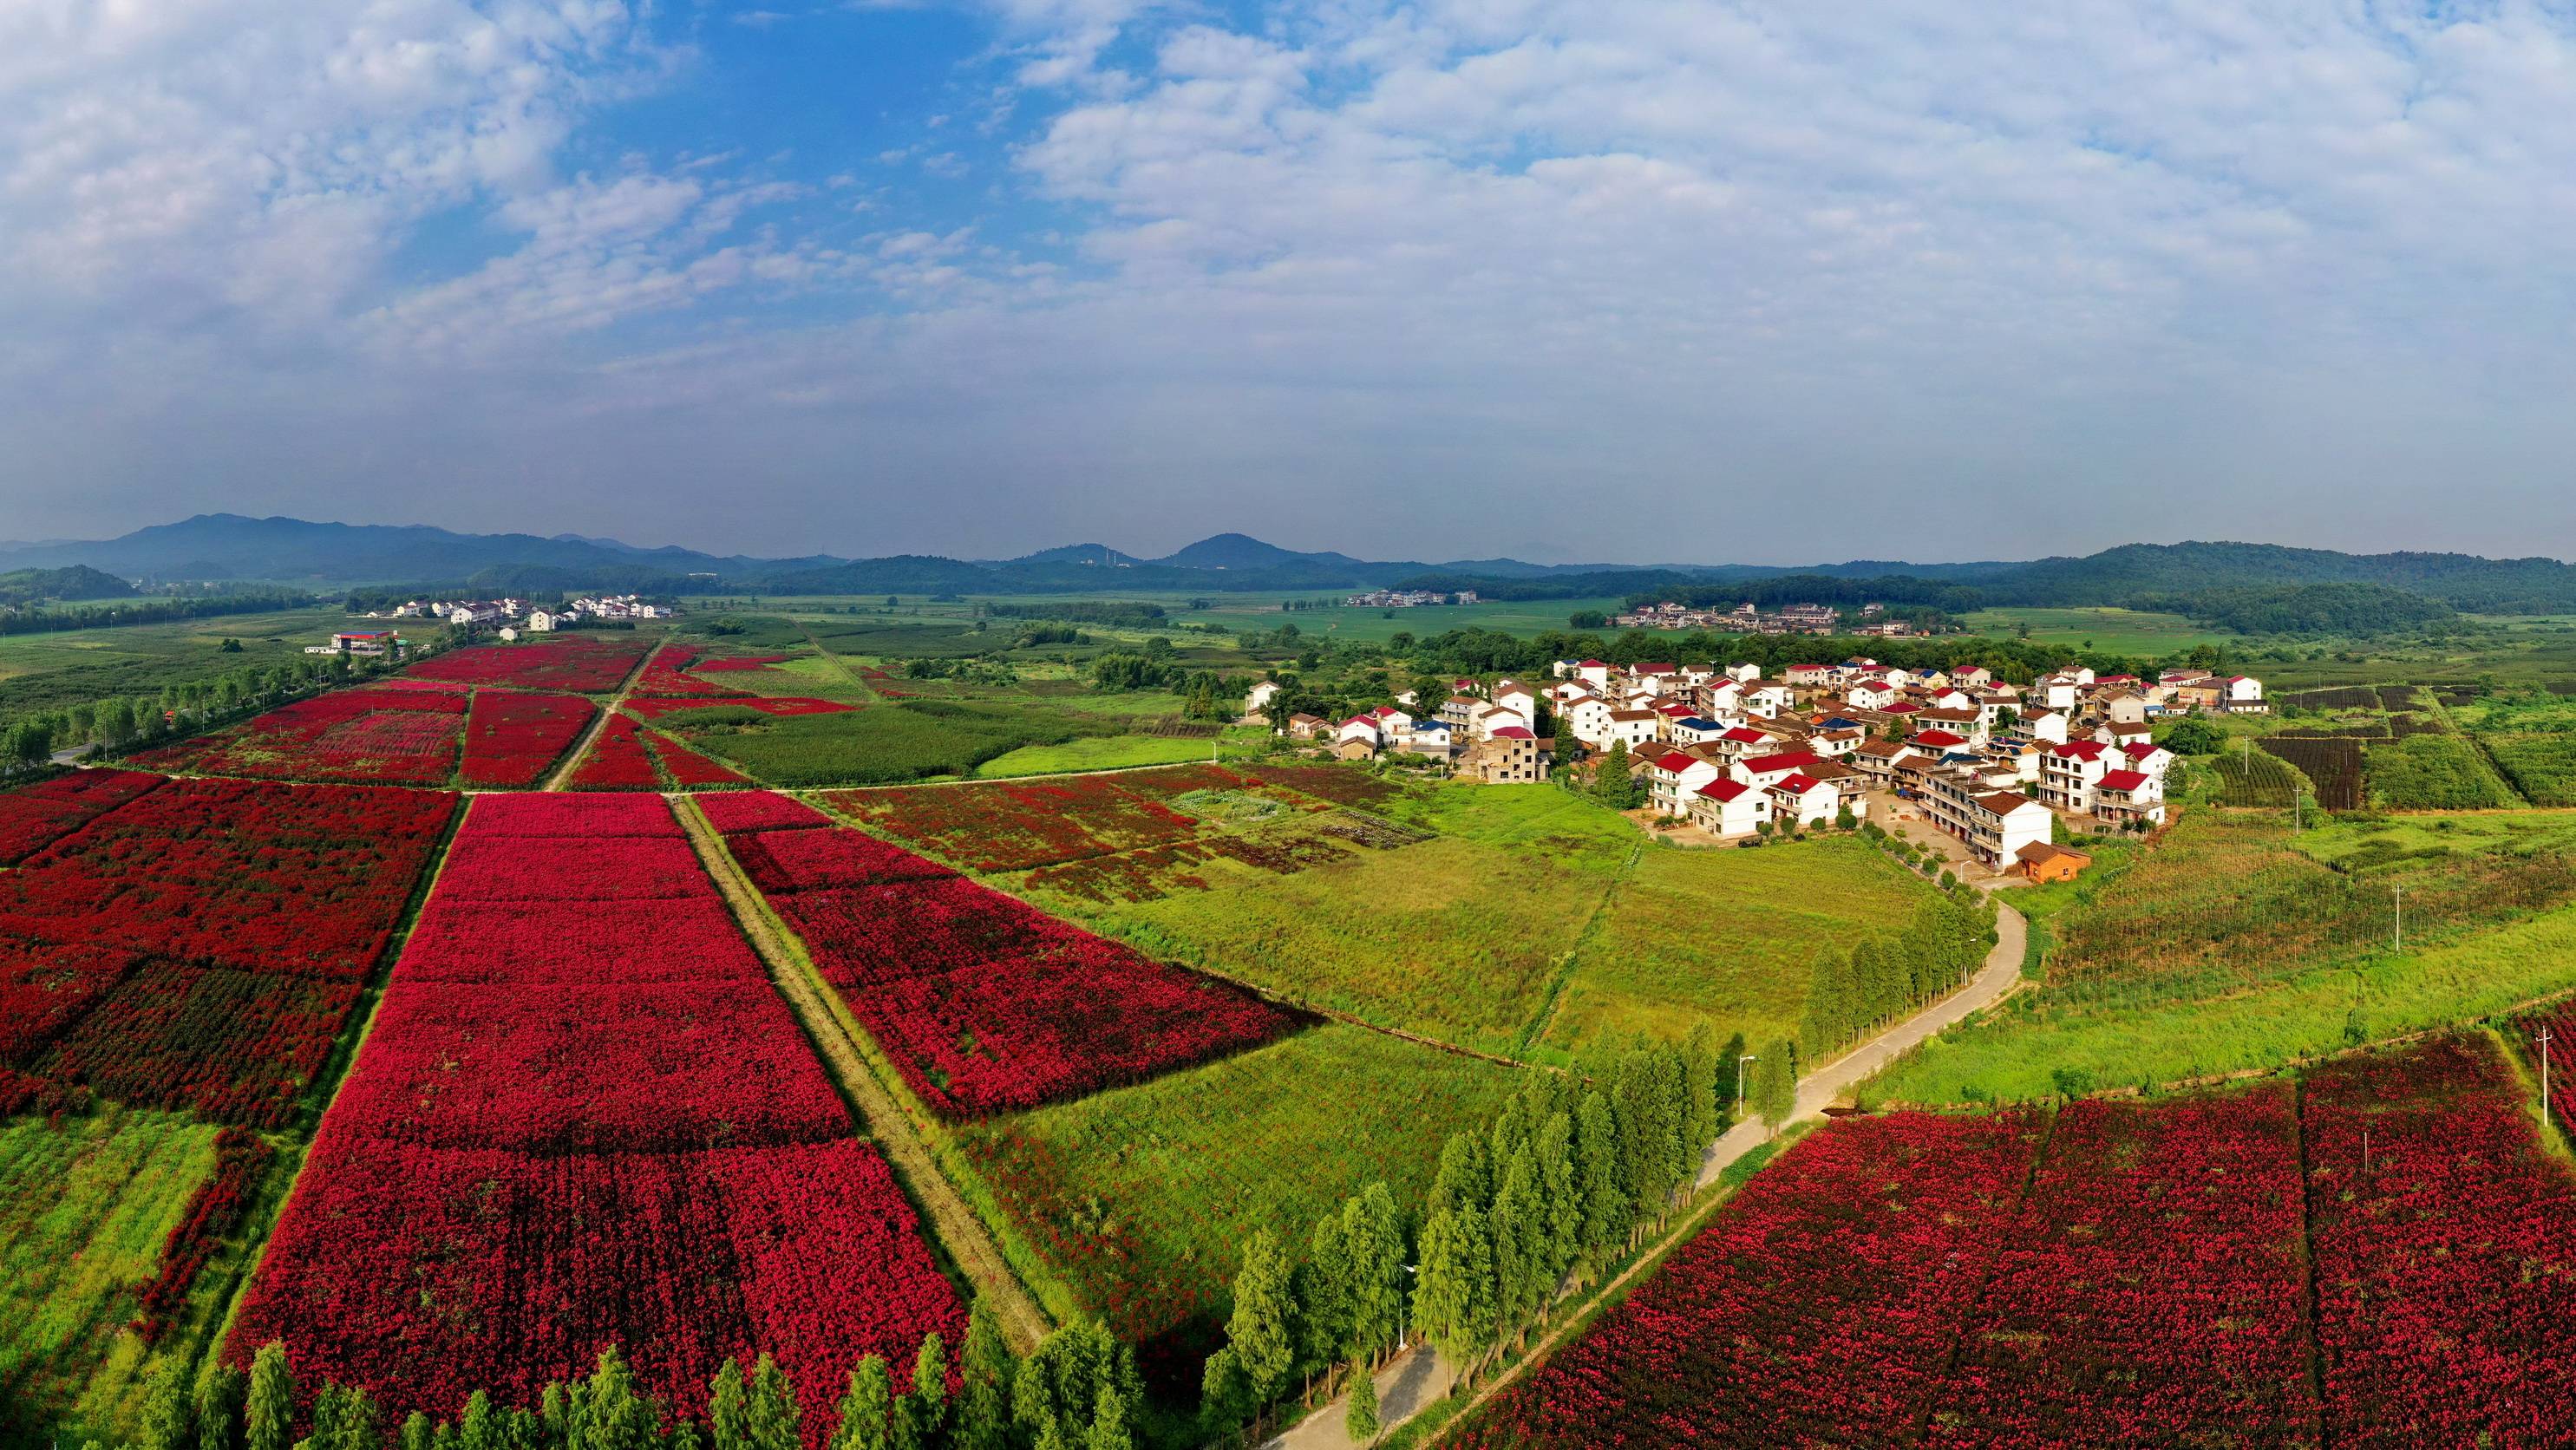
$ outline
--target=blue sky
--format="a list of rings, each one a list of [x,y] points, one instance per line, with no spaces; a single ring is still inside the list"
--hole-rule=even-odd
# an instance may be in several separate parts
[[[1085,539],[1154,554],[1219,529],[1376,556],[1777,562],[2012,557],[2182,537],[2576,555],[2561,482],[2576,451],[2570,235],[2576,235],[2576,18],[2567,5],[2075,0],[2053,7],[1700,0],[1300,0],[1270,5],[1104,0],[727,4],[606,0],[198,0],[182,7],[29,0],[0,15],[0,539],[99,535],[204,509],[594,534],[758,552],[1003,554]]]

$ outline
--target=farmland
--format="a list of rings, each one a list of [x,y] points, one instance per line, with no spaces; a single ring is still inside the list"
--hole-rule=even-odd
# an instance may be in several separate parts
[[[2567,1164],[2542,1148],[2520,1086],[2489,1037],[2474,1034],[2330,1062],[2292,1083],[2133,1105],[2085,1101],[2056,1113],[1957,1118],[1902,1114],[1838,1124],[1790,1149],[1623,1302],[1446,1442],[1479,1447],[1572,1446],[1611,1442],[1868,1443],[1876,1426],[1915,1424],[1934,1446],[2193,1444],[2542,1444],[2562,1440],[2573,1278],[2555,1250],[2576,1211]]]

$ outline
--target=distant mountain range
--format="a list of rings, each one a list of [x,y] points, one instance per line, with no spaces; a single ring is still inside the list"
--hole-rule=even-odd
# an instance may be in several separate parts
[[[1495,598],[1579,598],[1667,591],[1724,597],[1736,585],[1747,598],[1813,591],[1821,598],[1854,595],[1958,610],[1985,605],[2118,605],[2149,595],[2355,583],[2406,591],[2464,610],[2507,613],[2576,612],[2576,569],[2556,560],[2407,552],[2369,555],[2246,543],[2132,544],[2081,557],[1946,563],[1863,560],[1795,567],[1724,564],[1538,564],[1507,558],[1446,561],[1369,561],[1338,552],[1298,552],[1237,533],[1218,534],[1161,557],[1140,556],[1095,543],[1069,545],[1005,560],[972,561],[936,556],[759,558],[637,546],[585,535],[467,534],[426,526],[359,525],[210,513],[104,540],[0,545],[0,571],[87,568],[139,583],[212,580],[267,581],[315,588],[409,584],[529,593],[566,589],[729,590],[757,593],[953,593],[1329,591],[1401,586],[1471,588]]]

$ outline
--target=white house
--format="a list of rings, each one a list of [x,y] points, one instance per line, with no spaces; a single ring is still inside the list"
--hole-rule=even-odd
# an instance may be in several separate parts
[[[2063,744],[2069,737],[2069,723],[2067,715],[2058,711],[2044,710],[2023,717],[2020,729],[2034,740],[2048,744]]]
[[[1584,744],[1597,748],[1607,748],[1611,737],[1613,711],[1607,702],[1596,696],[1586,694],[1565,704],[1561,712],[1561,728],[1569,730]]]
[[[1518,681],[1506,679],[1497,682],[1490,697],[1494,704],[1516,712],[1526,720],[1535,718],[1538,696],[1530,687]]]
[[[1650,803],[1661,814],[1679,816],[1686,812],[1689,802],[1700,787],[1723,778],[1723,773],[1717,764],[1680,751],[1667,751],[1660,753],[1649,752],[1642,756]]]
[[[1693,821],[1719,837],[1736,837],[1754,834],[1759,825],[1771,819],[1771,802],[1767,792],[1735,780],[1717,780],[1702,786],[1692,795],[1689,813]]]
[[[2166,815],[2162,779],[2132,769],[2106,771],[2094,787],[2094,813],[2103,820],[2118,823],[2142,819],[2160,826]]]
[[[2042,801],[2070,812],[2090,813],[2094,807],[2093,791],[2110,768],[2110,748],[2097,741],[2081,740],[2055,744],[2042,756],[2039,790]]]
[[[2222,680],[2222,702],[2227,711],[2243,713],[2263,713],[2269,709],[2263,699],[2263,686],[2259,680],[2244,676],[2233,676]]]
[[[1596,659],[1584,659],[1575,666],[1575,676],[1594,688],[1604,691],[1608,689],[1613,666]]]
[[[1818,757],[1804,750],[1743,758],[1733,762],[1730,771],[1731,777],[1758,788],[1765,788],[1818,762]]]
[[[1835,819],[1839,804],[1839,793],[1835,785],[1801,772],[1791,774],[1769,786],[1765,792],[1771,799],[1774,819],[1801,826]]]
[[[1724,672],[1728,678],[1741,684],[1758,680],[1761,676],[1760,666],[1749,662],[1728,666]]]
[[[1884,709],[1898,699],[1898,693],[1894,686],[1874,678],[1865,678],[1852,684],[1845,694],[1845,701],[1856,708],[1875,711]]]
[[[1263,680],[1254,684],[1247,693],[1243,710],[1247,714],[1257,714],[1263,711],[1282,689],[1276,681]],[[543,616],[531,616],[532,627],[547,627],[536,625],[535,620]]]
[[[1650,710],[1615,710],[1608,712],[1606,737],[1600,744],[1605,750],[1613,742],[1625,742],[1632,751],[1655,740],[1661,717]]]

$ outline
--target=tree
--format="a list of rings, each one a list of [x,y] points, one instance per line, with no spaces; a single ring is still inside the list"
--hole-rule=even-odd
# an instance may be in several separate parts
[[[1796,1075],[1794,1045],[1785,1040],[1776,1040],[1759,1054],[1752,1091],[1755,1109],[1775,1134],[1795,1111]]]
[[[746,1450],[801,1450],[799,1427],[801,1412],[785,1373],[768,1353],[762,1353],[756,1361],[747,1398],[745,1418]]]
[[[1133,1450],[1133,1439],[1127,1427],[1128,1404],[1118,1385],[1112,1382],[1103,1382],[1097,1388],[1092,1419],[1084,1441],[1084,1450]]]
[[[954,1439],[960,1450],[1006,1450],[1011,1432],[1011,1400],[1017,1365],[992,1311],[980,1297],[971,1306],[961,1360],[961,1384],[955,1408],[956,1420]]]
[[[1210,1356],[1203,1368],[1201,1387],[1201,1430],[1212,1439],[1230,1434],[1253,1412],[1253,1402],[1250,1388],[1233,1349],[1225,1345]]]
[[[1532,1146],[1545,1222],[1544,1257],[1548,1280],[1552,1285],[1570,1272],[1582,1253],[1583,1207],[1577,1181],[1571,1116],[1563,1112],[1553,1112],[1541,1126]]]
[[[246,1450],[289,1450],[294,1440],[293,1429],[298,1391],[281,1342],[272,1341],[255,1352],[246,1399]]]
[[[1612,741],[1609,749],[1595,767],[1594,794],[1603,804],[1618,810],[1631,809],[1639,803],[1639,793],[1628,748],[1624,738]]]
[[[435,1433],[432,1421],[423,1411],[413,1410],[402,1422],[398,1438],[399,1450],[433,1450]]]
[[[589,1379],[580,1387],[579,1444],[571,1450],[659,1450],[661,1432],[659,1404],[638,1390],[630,1367],[614,1344],[601,1350]]]
[[[1376,1181],[1344,1205],[1344,1239],[1351,1266],[1351,1350],[1365,1358],[1372,1356],[1399,1335],[1405,1299],[1405,1244],[1401,1217],[1386,1183]]]
[[[1266,1406],[1284,1386],[1296,1363],[1291,1324],[1294,1299],[1291,1264],[1284,1249],[1267,1229],[1256,1231],[1245,1247],[1242,1264],[1234,1283],[1234,1308],[1227,1324],[1228,1341],[1257,1405]]]
[[[1013,1389],[1014,1421],[1036,1447],[1087,1450],[1100,1426],[1102,1409],[1114,1404],[1123,1425],[1124,1407],[1141,1402],[1143,1387],[1134,1367],[1132,1355],[1102,1324],[1080,1321],[1054,1330],[1019,1366]]]
[[[882,1357],[870,1353],[849,1374],[845,1393],[837,1405],[837,1426],[830,1441],[830,1450],[891,1450],[892,1391],[887,1364]]]
[[[1425,1217],[1464,1205],[1484,1206],[1492,1196],[1492,1184],[1482,1140],[1473,1133],[1454,1133],[1444,1142],[1439,1163],[1425,1208]]]
[[[1300,1354],[1307,1363],[1329,1366],[1343,1357],[1352,1340],[1354,1287],[1346,1223],[1338,1208],[1324,1212],[1312,1229],[1306,1262],[1295,1269],[1296,1309]]]
[[[196,1450],[240,1450],[240,1429],[247,1379],[242,1370],[230,1364],[218,1364],[205,1378],[198,1389],[195,1402]]]
[[[1683,1136],[1694,1164],[1721,1132],[1722,1114],[1718,1103],[1720,1048],[1713,1026],[1704,1019],[1695,1024],[1681,1049],[1684,1077]]]
[[[1615,1116],[1606,1097],[1597,1090],[1586,1091],[1575,1119],[1577,1184],[1582,1216],[1581,1244],[1586,1251],[1596,1253],[1608,1249],[1628,1227],[1624,1210],[1629,1198],[1620,1176],[1620,1160]]]
[[[487,1391],[477,1388],[468,1397],[458,1430],[456,1450],[506,1450],[506,1437],[501,1415],[495,1409]],[[734,1374],[733,1382],[738,1396],[740,1384],[739,1370],[728,1360],[725,1368]],[[721,1375],[716,1383],[723,1383]]]
[[[896,1406],[895,1439],[898,1450],[930,1450],[942,1442],[947,1422],[947,1363],[943,1338],[935,1330],[925,1337],[916,1355],[910,1392],[900,1398]]]
[[[1506,1168],[1488,1222],[1494,1258],[1495,1308],[1497,1327],[1515,1327],[1545,1312],[1549,1304],[1554,1281],[1547,1271],[1548,1228],[1533,1155],[1526,1143],[1515,1152]]]
[[[1484,1214],[1474,1203],[1437,1211],[1423,1226],[1419,1277],[1414,1299],[1414,1318],[1424,1333],[1453,1364],[1469,1367],[1487,1346],[1494,1328],[1495,1296],[1493,1257]]]
[[[195,1437],[194,1408],[190,1400],[187,1363],[180,1355],[167,1355],[153,1373],[147,1386],[141,1419],[143,1450],[187,1450]]]
[[[1370,1367],[1364,1359],[1353,1364],[1353,1372],[1344,1423],[1345,1432],[1353,1441],[1364,1446],[1372,1443],[1380,1430],[1379,1404]]]

